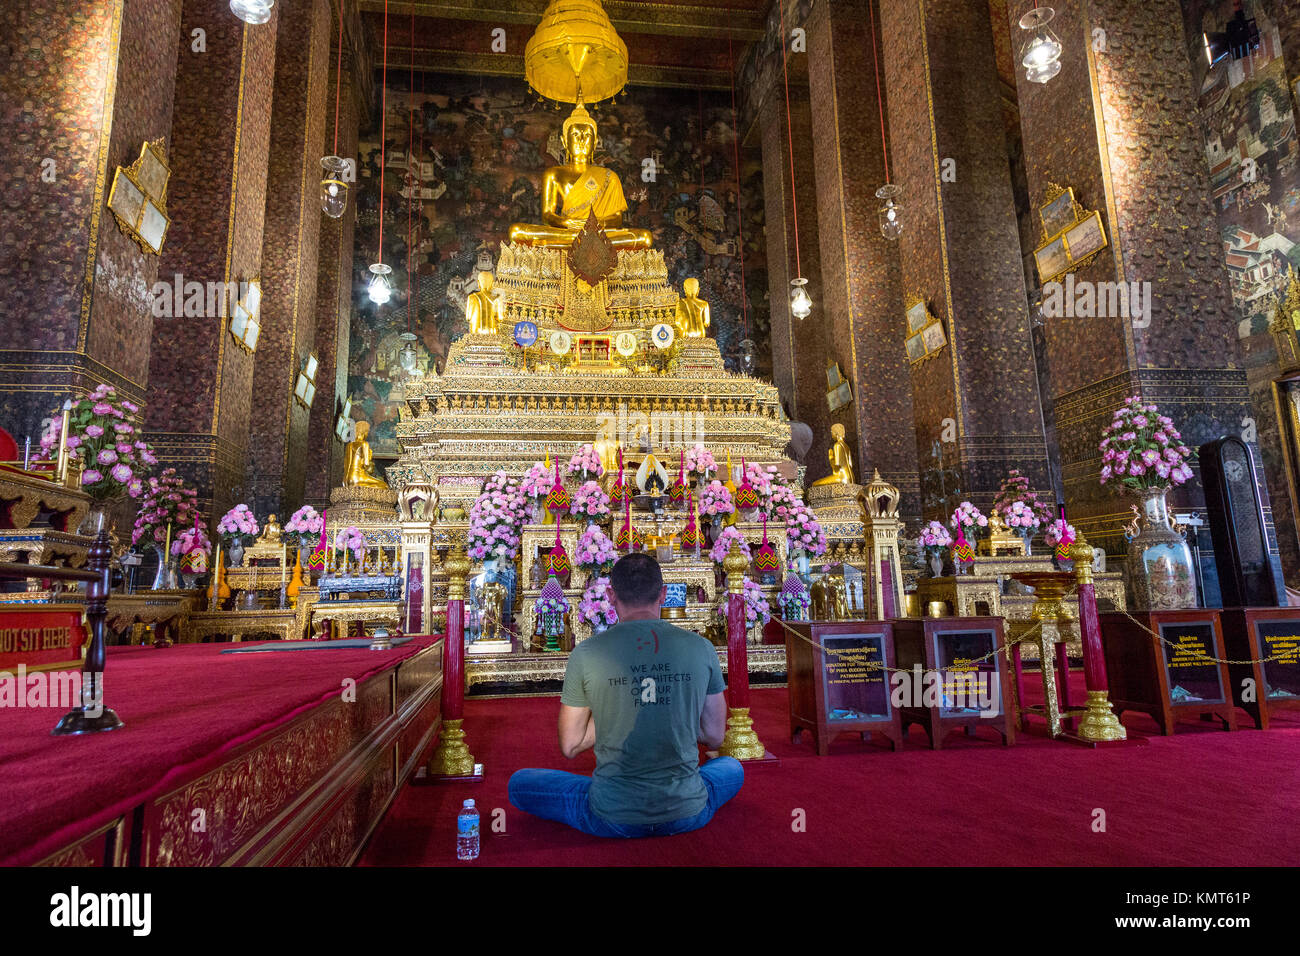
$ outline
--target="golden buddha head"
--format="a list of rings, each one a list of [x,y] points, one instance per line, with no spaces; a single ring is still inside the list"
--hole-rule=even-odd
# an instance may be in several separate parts
[[[355,440],[361,442],[366,441],[370,427],[369,421],[358,421],[355,425]]]
[[[477,273],[478,291],[486,294],[490,293],[493,287],[494,280],[493,273],[486,271],[481,271]]]
[[[595,121],[579,102],[562,126],[562,137],[568,160],[572,162],[586,162],[590,160],[599,144]]]
[[[840,423],[834,423],[831,428],[831,434],[833,439],[842,441],[845,436],[845,427]]]
[[[683,285],[683,289],[684,295],[688,298],[694,298],[698,296],[699,288],[699,282],[697,278],[689,277],[684,280]]]

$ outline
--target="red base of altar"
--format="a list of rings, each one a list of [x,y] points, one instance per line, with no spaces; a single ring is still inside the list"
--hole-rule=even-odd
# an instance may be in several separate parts
[[[7,708],[0,715],[0,759],[6,799],[0,805],[0,865],[345,865],[354,861],[401,786],[420,764],[440,725],[442,639],[419,637],[388,652],[330,648],[262,653],[222,654],[229,644],[110,648],[105,675],[106,701],[126,724],[111,734],[55,738],[49,734],[67,706]]]

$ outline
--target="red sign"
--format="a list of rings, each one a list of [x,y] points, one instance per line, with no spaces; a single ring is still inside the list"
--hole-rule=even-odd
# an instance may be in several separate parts
[[[83,624],[83,609],[75,605],[30,605],[0,606],[0,670],[12,671],[21,663],[29,670],[37,668],[79,663],[86,638],[86,630]]]

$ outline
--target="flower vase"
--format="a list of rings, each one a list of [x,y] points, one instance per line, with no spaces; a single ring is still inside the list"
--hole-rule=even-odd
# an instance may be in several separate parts
[[[1196,607],[1198,603],[1194,569],[1190,549],[1183,536],[1174,530],[1167,502],[1167,488],[1151,488],[1134,491],[1142,503],[1138,520],[1139,532],[1128,540],[1125,574],[1129,610],[1170,610]]]
[[[291,607],[296,607],[299,593],[304,584],[302,576],[302,566],[301,562],[302,552],[300,547],[295,552],[295,565],[292,576],[286,588],[285,593]]]
[[[230,567],[237,567],[241,565],[244,556],[245,548],[242,538],[235,538],[230,541],[227,551]]]
[[[166,590],[168,586],[167,570],[167,558],[165,550],[162,546],[155,545],[155,550],[158,556],[158,567],[154,581],[150,590]]]
[[[807,554],[800,552],[795,559],[796,565],[797,573],[801,579],[807,580],[810,572],[810,559]]]
[[[1032,547],[1033,531],[1024,531],[1021,536],[1023,544],[1025,557],[1032,556]]]
[[[193,589],[197,587],[198,575],[187,573],[182,573],[182,578],[184,589]]]
[[[943,570],[943,556],[941,552],[937,551],[932,551],[928,557],[928,561],[931,577],[937,578],[942,576]]]

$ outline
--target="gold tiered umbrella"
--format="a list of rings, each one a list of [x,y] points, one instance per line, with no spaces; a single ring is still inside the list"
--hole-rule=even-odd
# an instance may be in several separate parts
[[[525,49],[525,71],[530,85],[543,96],[563,103],[596,102],[612,97],[624,88],[628,73],[627,47],[618,35],[598,0],[552,0]]]

